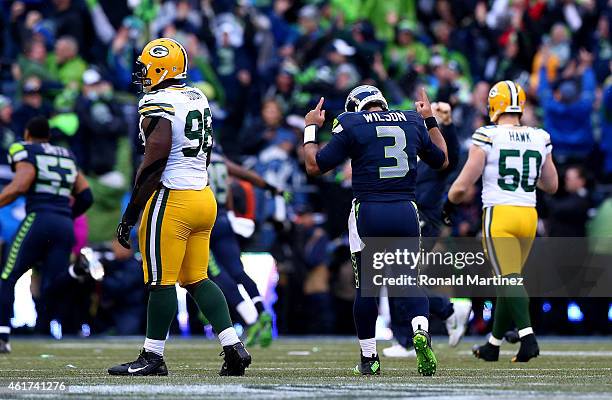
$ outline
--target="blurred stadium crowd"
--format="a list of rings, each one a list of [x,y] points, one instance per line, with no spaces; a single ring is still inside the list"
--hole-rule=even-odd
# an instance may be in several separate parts
[[[27,119],[40,114],[50,117],[54,141],[71,147],[94,189],[95,205],[75,226],[81,241],[105,249],[106,279],[101,283],[81,286],[61,300],[74,305],[74,332],[86,321],[94,332],[137,333],[143,328],[144,292],[137,256],[113,243],[114,230],[143,149],[137,136],[137,95],[130,79],[135,58],[149,38],[169,36],[186,45],[189,61],[188,83],[202,89],[211,102],[216,140],[231,159],[261,174],[269,182],[285,191],[285,202],[236,179],[232,183],[237,214],[255,219],[258,228],[255,237],[243,243],[246,250],[271,252],[277,261],[280,275],[276,308],[280,333],[352,333],[352,274],[345,230],[351,199],[351,173],[349,164],[317,180],[306,179],[301,154],[303,115],[324,95],[328,120],[342,112],[347,93],[359,83],[373,83],[382,89],[393,108],[412,108],[416,89],[424,84],[431,100],[450,103],[464,160],[472,131],[487,123],[487,97],[491,83],[508,78],[520,83],[529,94],[523,124],[543,127],[550,132],[564,187],[560,194],[540,200],[540,236],[612,236],[612,45],[610,39],[612,4],[607,0],[303,0],[51,0],[0,0],[0,186],[12,178],[6,159],[7,146],[21,138]],[[462,208],[456,224],[448,234],[473,237],[481,231],[479,189],[474,187],[474,202]],[[0,211],[2,240],[9,244],[23,212],[19,203]],[[604,316],[595,317],[607,321],[607,301]],[[323,129],[331,135],[331,123]],[[482,321],[473,329],[485,329]]]

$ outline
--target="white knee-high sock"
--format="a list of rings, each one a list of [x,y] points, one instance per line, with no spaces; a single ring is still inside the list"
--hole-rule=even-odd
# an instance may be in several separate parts
[[[359,340],[360,348],[361,346],[361,351],[364,357],[369,357],[369,358],[373,357],[377,355],[376,344],[376,340],[375,338],[371,338],[369,339]]]
[[[229,327],[218,334],[218,336],[222,346],[230,346],[239,342],[241,342],[240,341],[234,328],[233,327]]]
[[[412,325],[413,331],[419,330],[428,331],[429,324],[428,323],[428,319],[424,316],[417,316],[412,319],[411,323]]]
[[[148,352],[151,352],[156,354],[160,356],[163,356],[165,347],[165,340],[157,340],[146,338],[144,344],[143,348]]]

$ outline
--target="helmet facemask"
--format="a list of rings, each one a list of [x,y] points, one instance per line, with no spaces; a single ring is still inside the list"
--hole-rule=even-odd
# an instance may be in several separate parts
[[[135,70],[132,74],[132,84],[136,85],[139,93],[148,91],[152,84],[151,79],[147,77],[148,70],[146,65],[138,59],[135,63]]]

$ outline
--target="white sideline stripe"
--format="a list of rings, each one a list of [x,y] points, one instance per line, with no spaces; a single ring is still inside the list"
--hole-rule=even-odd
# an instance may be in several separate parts
[[[234,384],[212,385],[203,384],[193,385],[97,385],[69,386],[67,392],[73,394],[114,395],[120,395],[124,398],[129,398],[136,395],[169,395],[173,397],[190,395],[213,396],[220,396],[227,398],[244,395],[253,394],[258,398],[269,399],[304,398],[317,398],[335,396],[350,398],[355,396],[355,391],[359,391],[361,397],[369,396],[382,397],[387,394],[391,397],[396,397],[398,393],[403,393],[402,398],[417,398],[427,400],[439,399],[443,397],[464,400],[487,400],[493,398],[505,400],[515,399],[526,395],[530,399],[574,399],[578,397],[582,399],[598,399],[609,393],[595,392],[579,393],[559,392],[537,393],[527,390],[502,390],[474,389],[472,385],[456,384],[393,384],[385,383],[383,384],[348,385],[339,384],[332,388],[326,385],[288,385],[272,384],[259,388]],[[475,392],[468,395],[464,394],[465,389],[469,387]],[[418,395],[404,392],[408,390],[413,391],[418,390]]]
[[[612,351],[574,351],[568,350],[566,351],[560,350],[558,351],[540,351],[540,355],[547,356],[565,356],[594,357],[612,357]],[[500,355],[514,355],[517,353],[514,351],[504,350],[500,351]],[[472,351],[461,351],[457,354],[464,355],[472,355]]]

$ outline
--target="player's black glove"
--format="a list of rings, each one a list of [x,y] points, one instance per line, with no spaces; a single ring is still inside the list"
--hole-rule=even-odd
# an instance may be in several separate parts
[[[138,207],[134,204],[130,202],[127,207],[120,223],[117,228],[116,234],[118,242],[126,249],[131,249],[130,240],[131,230],[137,222],[139,215],[140,211]]]
[[[453,203],[448,199],[447,199],[443,207],[442,214],[442,220],[444,224],[448,226],[452,226],[455,212],[456,212],[457,205]]]

